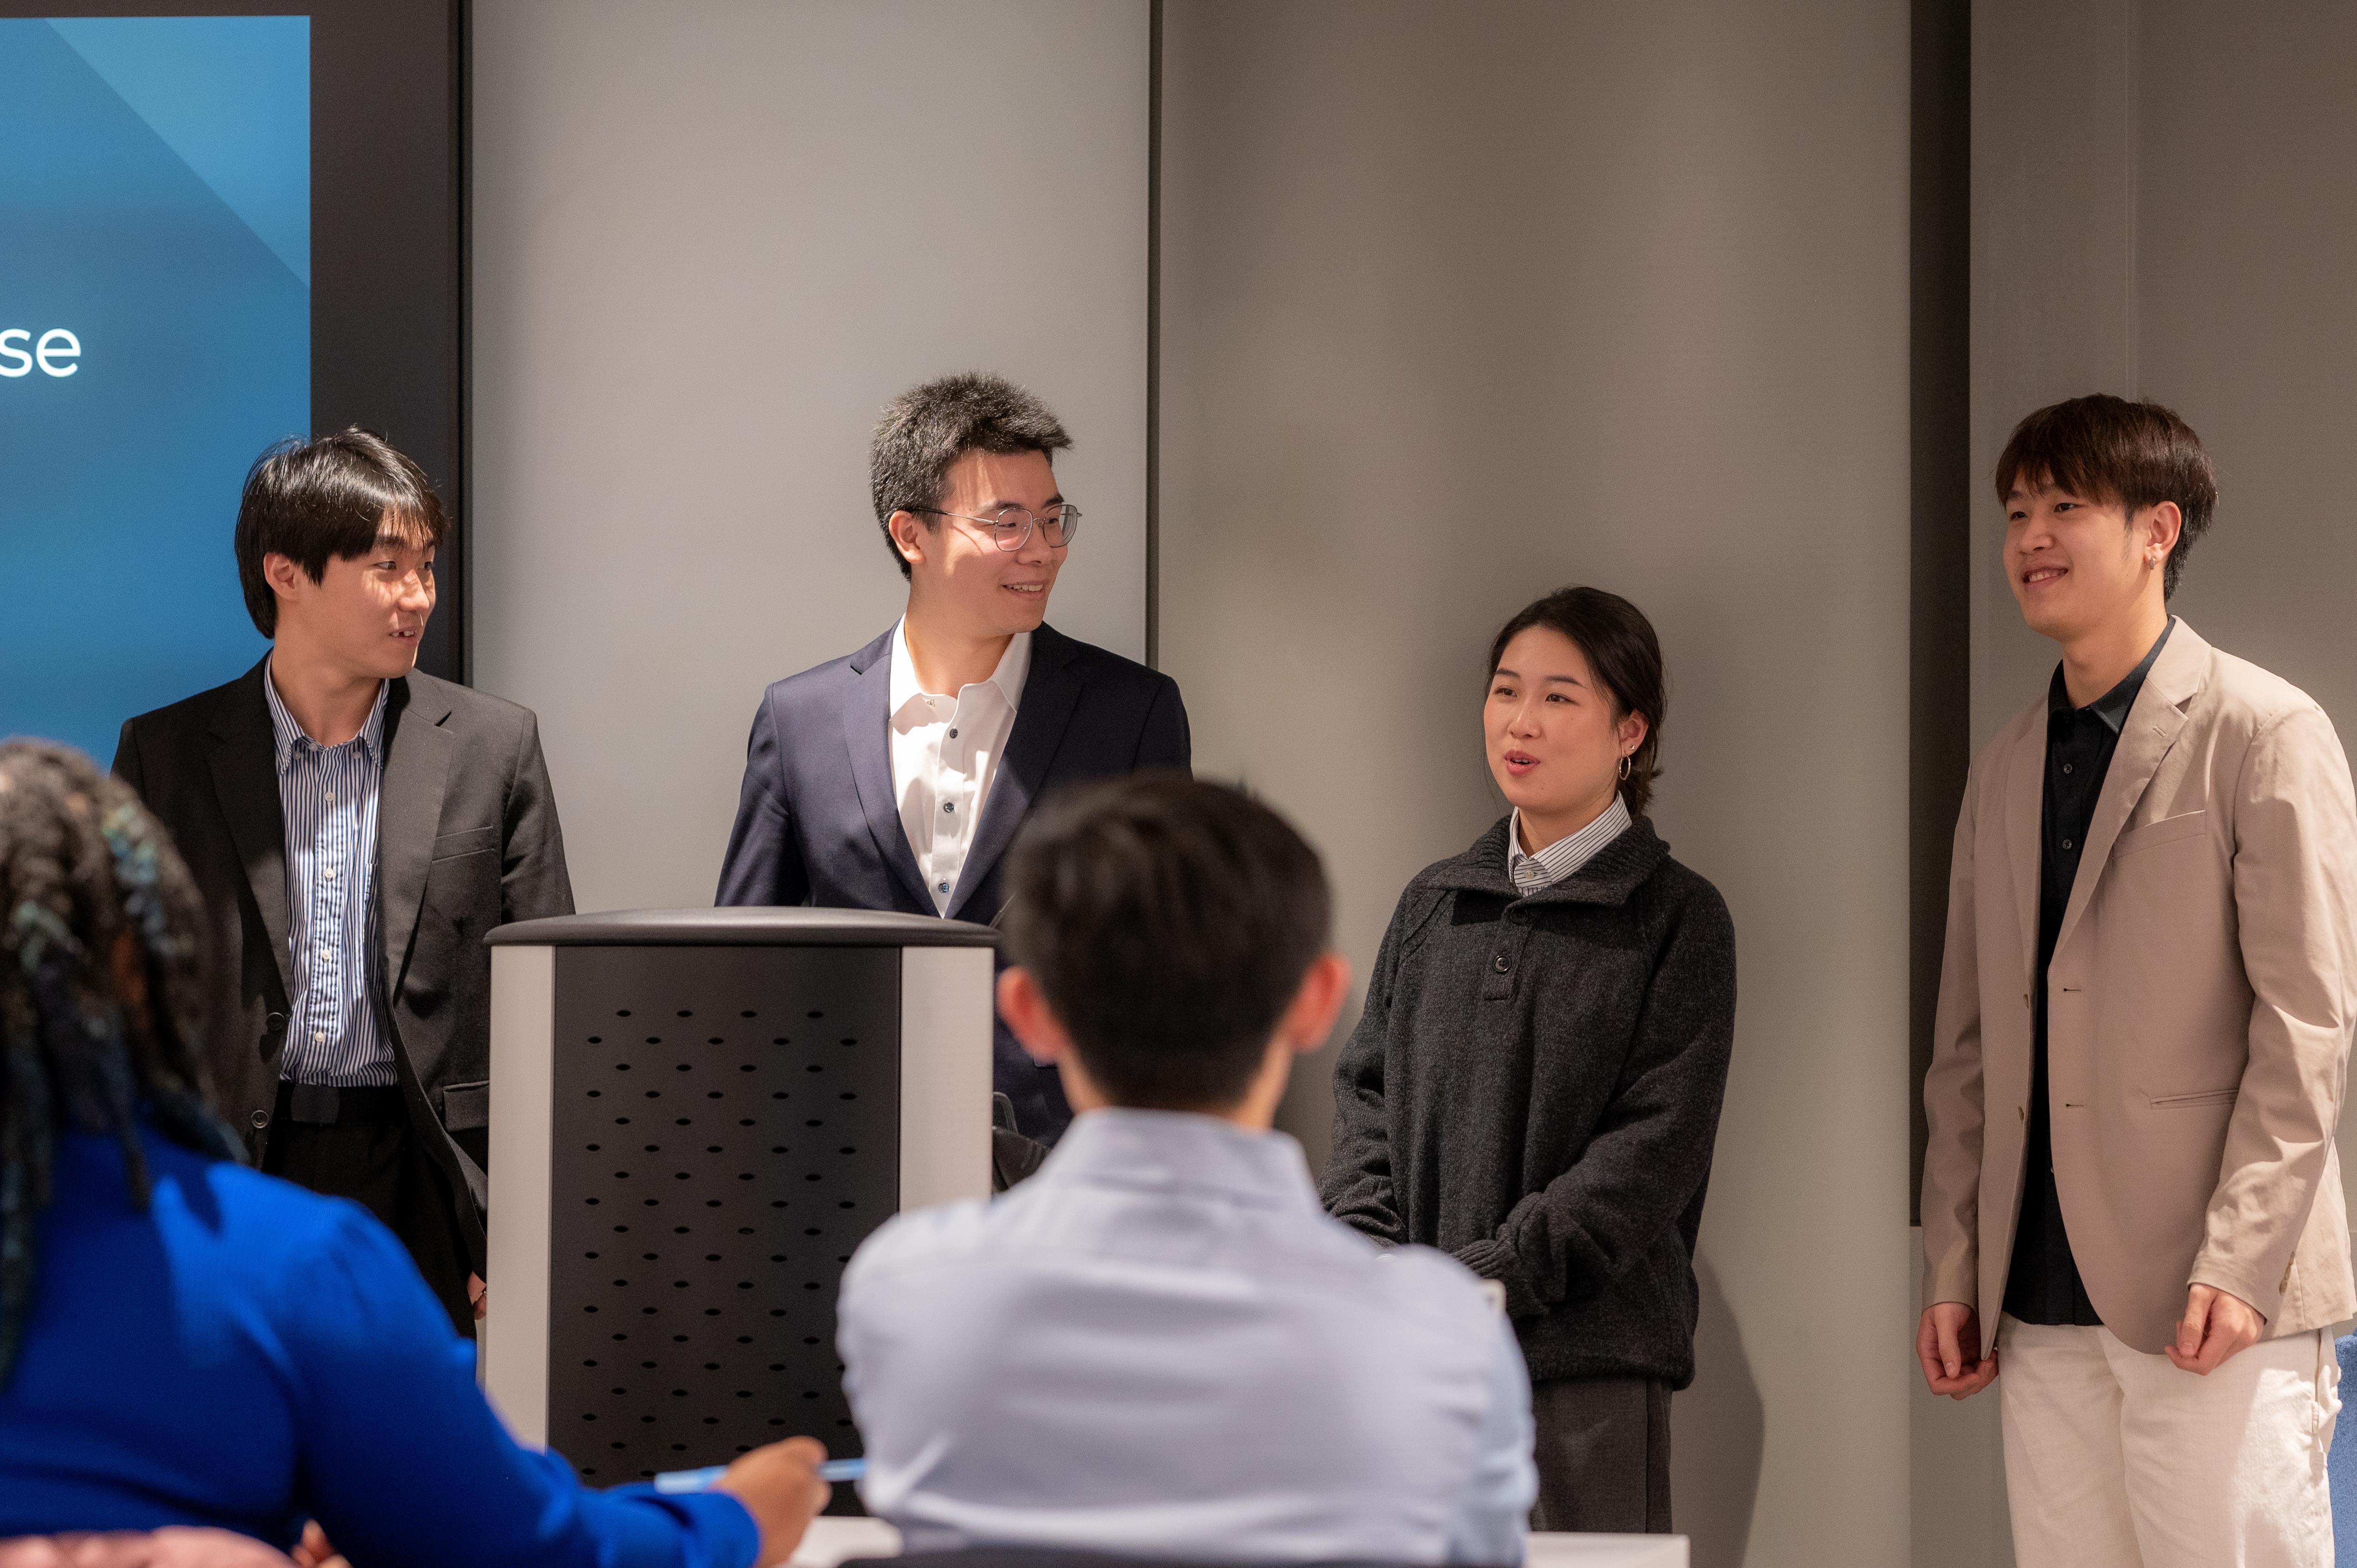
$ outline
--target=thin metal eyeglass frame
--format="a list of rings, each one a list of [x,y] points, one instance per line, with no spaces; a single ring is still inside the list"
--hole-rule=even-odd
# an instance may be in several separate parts
[[[1019,551],[1027,544],[1035,528],[1044,528],[1048,521],[1024,508],[1009,508],[1022,513],[1025,520],[1019,533],[1009,543],[1002,532],[1002,524],[996,520],[965,514],[956,514],[931,508],[904,509],[913,513],[973,521],[991,529],[994,542],[1000,551],[1009,553]],[[1064,505],[1058,509],[1063,537],[1060,542],[1049,542],[1049,548],[1068,548],[1073,541],[1083,514],[1077,506]]]

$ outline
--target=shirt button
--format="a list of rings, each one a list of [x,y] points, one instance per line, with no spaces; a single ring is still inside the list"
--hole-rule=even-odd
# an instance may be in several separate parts
[[[339,875],[335,867],[331,866],[324,869],[322,875],[325,879],[332,881]]]
[[[957,738],[960,731],[954,727],[951,727],[948,732],[949,738]]]
[[[326,1042],[327,1036],[324,1031],[314,1031],[312,1036],[315,1043],[322,1044]]]
[[[937,884],[937,890],[942,894],[946,894],[952,891],[952,884],[946,880]]]
[[[945,813],[953,813],[955,808],[953,802],[944,802],[942,809]]]

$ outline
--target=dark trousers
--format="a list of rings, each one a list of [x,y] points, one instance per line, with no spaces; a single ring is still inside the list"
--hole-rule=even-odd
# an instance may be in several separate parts
[[[1640,1378],[1561,1379],[1534,1385],[1533,1395],[1538,1491],[1530,1523],[1534,1530],[1670,1533],[1670,1388],[1663,1382]]]
[[[281,1092],[281,1112],[271,1131],[264,1163],[265,1172],[321,1194],[351,1199],[368,1209],[400,1239],[458,1333],[471,1338],[476,1328],[467,1286],[470,1269],[447,1178],[404,1118],[318,1124],[296,1121],[284,1114],[286,1096]]]

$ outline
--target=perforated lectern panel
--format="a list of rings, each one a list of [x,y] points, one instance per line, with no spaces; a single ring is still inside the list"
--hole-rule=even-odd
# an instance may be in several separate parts
[[[858,1454],[834,1349],[834,1307],[842,1269],[856,1245],[898,1208],[899,949],[689,947],[558,949],[555,975],[548,1442],[597,1485],[715,1463],[779,1437],[807,1432],[838,1455]]]

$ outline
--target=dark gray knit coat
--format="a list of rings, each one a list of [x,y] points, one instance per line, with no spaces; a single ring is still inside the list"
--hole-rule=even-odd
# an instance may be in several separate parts
[[[1333,1215],[1381,1240],[1448,1250],[1481,1277],[1501,1281],[1533,1380],[1640,1375],[1683,1388],[1692,1381],[1697,1294],[1692,1262],[1729,1061],[1736,1002],[1735,934],[1724,899],[1640,820],[1571,876],[1525,897],[1517,894],[1507,870],[1507,818],[1465,853],[1428,867],[1403,893],[1369,981],[1363,1016],[1337,1064],[1335,1139],[1321,1193]]]

